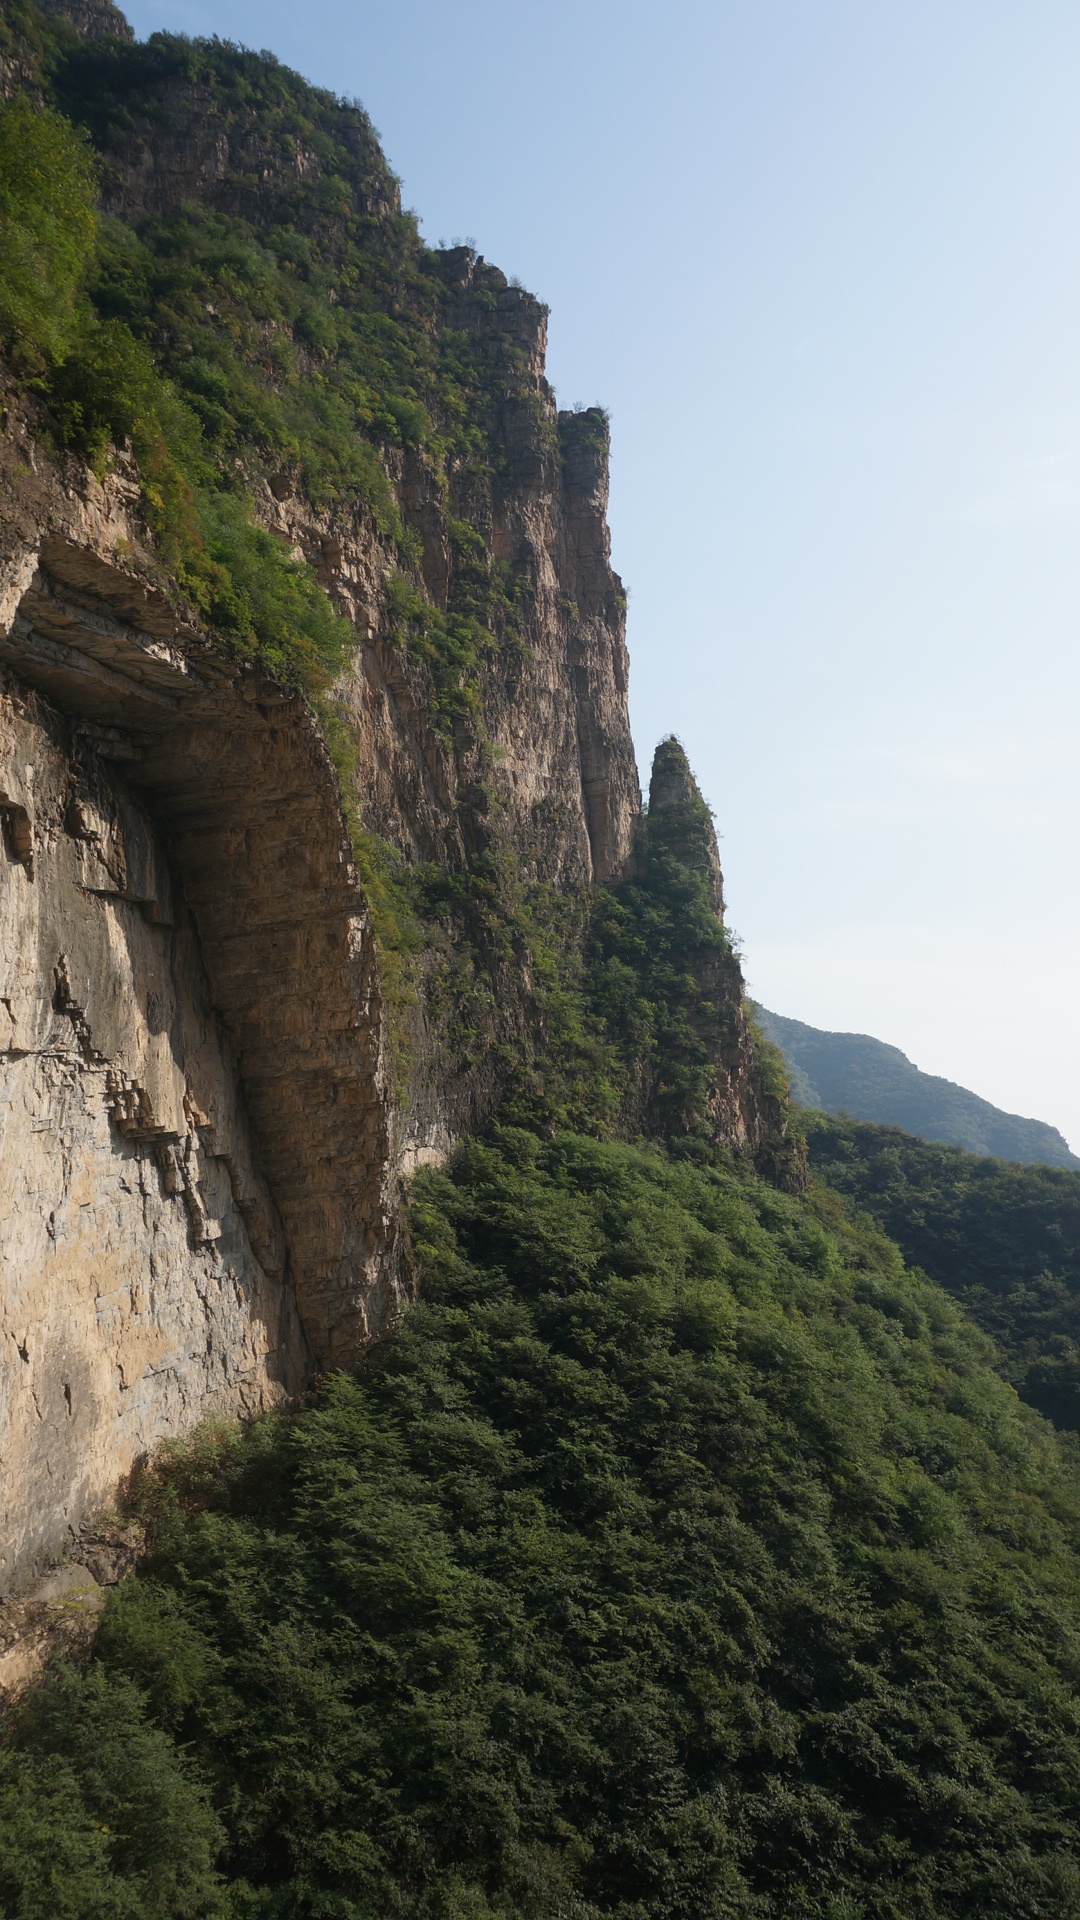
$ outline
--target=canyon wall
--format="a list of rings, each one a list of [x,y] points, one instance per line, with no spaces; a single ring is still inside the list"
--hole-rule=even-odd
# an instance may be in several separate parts
[[[412,1011],[411,1096],[390,1063],[375,942],[352,854],[338,781],[311,709],[260,669],[237,661],[169,601],[137,513],[138,481],[121,457],[103,482],[76,460],[52,457],[33,411],[9,385],[0,468],[0,1014],[4,1310],[0,1413],[5,1508],[0,1583],[9,1586],[57,1551],[141,1455],[213,1410],[245,1414],[297,1392],[316,1370],[350,1362],[389,1320],[409,1283],[398,1212],[399,1171],[445,1153],[464,1127],[486,1118],[498,1086],[483,1069],[448,1086],[419,1005]],[[530,649],[488,676],[485,740],[433,726],[420,678],[387,630],[381,595],[387,555],[363,522],[328,533],[298,499],[275,501],[266,518],[316,557],[329,591],[356,622],[358,647],[337,695],[354,728],[356,806],[405,855],[453,865],[486,845],[512,849],[523,873],[576,887],[626,866],[639,799],[626,719],[621,597],[607,562],[604,463],[589,453],[566,488],[557,462],[512,497],[496,537],[527,551],[542,585]]]
[[[214,1410],[241,1416],[296,1395],[320,1370],[348,1364],[391,1323],[411,1284],[399,1182],[494,1114],[515,1061],[544,1042],[527,957],[510,939],[466,956],[467,1046],[446,1014],[454,935],[429,922],[405,983],[391,983],[356,836],[408,871],[481,880],[503,913],[523,889],[558,892],[571,919],[593,888],[632,871],[642,809],[628,718],[624,599],[606,530],[608,427],[600,411],[560,412],[545,376],[546,310],[467,247],[422,254],[432,299],[417,336],[464,353],[480,396],[471,462],[391,434],[378,449],[385,496],[319,499],[296,461],[245,451],[244,484],[259,522],[311,567],[353,635],[346,666],[323,706],[196,616],[154,547],[141,477],[123,444],[96,465],[62,449],[47,411],[9,368],[0,393],[0,1020],[3,1312],[0,1364],[1,1589],[16,1586],[65,1545],[141,1456]],[[107,0],[52,0],[48,12],[102,43],[101,64],[82,76],[91,115],[106,113],[122,59],[138,64],[131,101],[98,132],[103,206],[118,221],[181,219],[191,203],[246,217],[269,235],[286,208],[300,233],[324,219],[326,134],[275,132],[197,75],[182,42],[146,57],[123,41]],[[360,111],[311,95],[346,160],[349,208],[376,282],[392,245],[417,250],[402,222],[396,184]],[[401,623],[400,583],[433,618],[461,609],[469,568],[516,609],[484,635],[468,699],[440,708],[436,665]],[[772,1124],[746,1032],[735,960],[717,986],[725,1008],[712,1111],[717,1135],[738,1151],[759,1152]],[[30,85],[17,47],[0,61],[0,87]]]
[[[0,1580],[16,1579],[38,1552],[63,1545],[68,1526],[110,1494],[134,1459],[211,1408],[252,1412],[302,1385],[309,1356],[285,1273],[285,1246],[278,1214],[257,1164],[230,1049],[214,1011],[194,929],[150,817],[87,732],[5,674],[0,693],[0,803],[4,834],[0,916],[4,1068],[0,1131],[0,1251],[5,1293],[0,1385],[3,1456]]]

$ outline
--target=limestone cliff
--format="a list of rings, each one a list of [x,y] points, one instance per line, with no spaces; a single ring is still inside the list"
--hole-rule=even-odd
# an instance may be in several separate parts
[[[70,111],[77,93],[100,153],[103,200],[121,240],[201,205],[271,236],[286,222],[362,278],[328,302],[347,305],[393,317],[399,277],[422,285],[415,349],[466,364],[477,417],[454,438],[429,397],[427,439],[394,425],[416,401],[385,402],[362,486],[322,489],[310,463],[254,436],[233,459],[259,522],[311,568],[351,630],[346,666],[321,706],[197,611],[156,543],[150,494],[128,447],[114,443],[103,461],[64,448],[49,406],[8,371],[0,461],[0,1008],[4,1319],[0,1388],[5,1515],[0,1582],[10,1586],[56,1549],[144,1452],[214,1408],[243,1413],[299,1391],[318,1369],[347,1364],[389,1321],[410,1280],[397,1203],[400,1175],[493,1117],[518,1060],[545,1045],[544,1015],[531,954],[515,937],[508,904],[529,891],[564,900],[570,923],[594,886],[627,880],[640,847],[641,802],[628,721],[624,596],[609,561],[606,422],[599,412],[560,414],[544,375],[545,310],[465,247],[432,256],[402,225],[396,187],[363,116],[308,90],[302,132],[247,109],[185,52],[131,46],[106,3],[51,4],[64,29],[51,54],[54,94]],[[705,984],[723,1010],[709,1098],[715,1136],[761,1159],[780,1122],[761,1086],[745,1025],[737,961],[726,951]],[[362,844],[446,897],[483,896],[486,944],[451,914],[416,907],[413,945],[393,984]],[[8,93],[47,71],[11,44],[2,71]],[[163,299],[152,339],[165,354],[178,327]],[[310,316],[296,327],[299,377],[310,374]],[[339,157],[330,230],[325,158],[331,133]],[[653,816],[671,802],[662,769],[654,778]]]

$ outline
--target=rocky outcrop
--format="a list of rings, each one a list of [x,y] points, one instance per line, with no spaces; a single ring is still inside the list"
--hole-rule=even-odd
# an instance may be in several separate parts
[[[404,646],[386,606],[386,583],[397,557],[368,514],[358,511],[347,522],[314,512],[299,492],[265,490],[257,502],[261,520],[306,557],[357,635],[357,650],[338,693],[351,721],[358,759],[358,784],[364,822],[409,858],[461,865],[479,850],[510,848],[521,873],[567,885],[605,882],[627,868],[641,797],[627,709],[628,670],[623,589],[609,562],[607,423],[600,411],[559,414],[543,373],[547,323],[538,302],[503,284],[513,310],[528,303],[531,370],[524,391],[536,408],[516,402],[500,426],[516,452],[515,482],[499,491],[483,529],[493,561],[528,583],[517,644],[494,653],[484,666],[482,721],[441,729],[431,709],[429,677]],[[412,521],[432,533],[424,582],[434,603],[445,600],[455,565],[445,530],[456,502],[441,495],[432,475],[418,457],[397,463],[400,490]],[[525,330],[518,312],[512,337]]]
[[[40,0],[41,11],[45,14],[68,22],[82,38],[91,40],[114,39],[130,42],[134,39],[133,29],[121,11],[109,0]]]
[[[803,1148],[791,1130],[785,1098],[769,1089],[763,1069],[761,1042],[749,1016],[740,959],[723,930],[725,914],[722,870],[713,820],[677,738],[660,742],[654,757],[639,862],[641,878],[686,917],[686,929],[669,955],[672,972],[683,976],[678,996],[683,1027],[682,1048],[706,1063],[705,1085],[689,1106],[682,1109],[666,1089],[669,1062],[661,1059],[652,1082],[645,1080],[642,1103],[632,1118],[645,1132],[658,1133],[697,1131],[704,1121],[709,1132],[781,1186],[797,1192],[807,1180]],[[708,927],[697,921],[699,904],[707,907]],[[673,1034],[669,1042],[677,1055],[681,1044]]]

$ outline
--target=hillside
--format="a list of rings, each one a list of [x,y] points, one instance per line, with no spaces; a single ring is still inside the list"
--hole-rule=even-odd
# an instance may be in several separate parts
[[[625,598],[608,556],[606,418],[558,411],[544,372],[545,309],[470,250],[424,247],[363,111],[311,87],[268,55],[161,34],[139,45],[108,0],[10,0],[0,24],[0,1007],[3,1011],[0,1661],[0,1920],[970,1920],[1080,1920],[1080,1468],[1075,1445],[1001,1379],[1013,1363],[962,1308],[972,1220],[933,1213],[948,1170],[932,1170],[900,1223],[956,1255],[939,1285],[872,1220],[864,1150],[791,1115],[782,1061],[748,1018],[711,817],[677,740],[659,743],[643,809],[626,714]],[[994,1187],[1002,1242],[1016,1230],[1016,1306],[1065,1220],[1074,1174],[1038,1169],[1047,1189]],[[834,1188],[808,1168],[828,1137]]]
[[[957,1084],[917,1069],[899,1049],[865,1035],[824,1031],[755,1006],[755,1016],[765,1036],[782,1051],[790,1073],[792,1096],[800,1106],[897,1127],[926,1140],[955,1145],[972,1152],[1028,1164],[1039,1162],[1054,1166],[1080,1168],[1080,1163],[1058,1130],[1042,1122],[1006,1113]]]
[[[694,1149],[673,1153],[502,1128],[419,1185],[413,1216],[424,1303],[354,1377],[338,1376],[299,1420],[280,1416],[167,1457],[137,1490],[151,1554],[109,1605],[86,1673],[61,1673],[27,1699],[12,1725],[0,1853],[0,1897],[11,1914],[85,1920],[100,1913],[617,1916],[619,1920],[720,1920],[720,1915],[1059,1916],[1080,1914],[1078,1508],[1073,1458],[992,1372],[987,1346],[936,1286],[907,1274],[891,1246]]]
[[[1072,1170],[1011,1164],[920,1141],[898,1131],[810,1113],[806,1120],[811,1165],[816,1175],[871,1216],[900,1247],[906,1260],[947,1289],[1002,1350],[1002,1371],[1023,1399],[1062,1427],[1080,1432],[1080,1175]]]

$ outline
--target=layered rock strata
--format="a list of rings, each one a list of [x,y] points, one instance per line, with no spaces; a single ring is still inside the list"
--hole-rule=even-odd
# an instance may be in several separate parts
[[[262,675],[232,665],[112,553],[134,549],[122,486],[81,475],[82,492],[67,490],[40,463],[5,515],[0,660],[5,665],[0,743],[0,922],[4,1312],[2,1482],[8,1504],[0,1576],[7,1581],[52,1548],[148,1447],[215,1408],[246,1412],[297,1389],[313,1370],[353,1358],[391,1309],[402,1285],[388,1087],[374,948],[327,752],[308,708]]]
[[[169,600],[137,514],[138,479],[121,456],[104,484],[73,460],[56,464],[12,389],[0,462],[0,827],[0,1045],[3,1063],[4,1394],[0,1445],[7,1510],[0,1581],[8,1585],[55,1548],[147,1449],[216,1408],[244,1413],[297,1390],[315,1369],[349,1363],[389,1320],[407,1282],[398,1211],[398,1170],[441,1153],[498,1098],[498,1084],[483,1070],[453,1099],[418,1027],[413,1098],[402,1104],[388,1052],[376,952],[334,773],[317,722],[303,700],[234,658]],[[506,506],[502,538],[527,550],[543,585],[533,648],[496,667],[484,692],[498,751],[460,730],[449,740],[432,725],[419,676],[386,626],[379,592],[389,562],[371,528],[336,529],[330,560],[316,518],[292,501],[291,539],[318,545],[327,585],[357,626],[358,651],[338,694],[356,732],[358,808],[409,856],[459,863],[487,844],[510,845],[531,875],[578,886],[626,862],[639,800],[626,720],[621,598],[607,561],[606,462],[592,450],[567,488],[558,461]]]

